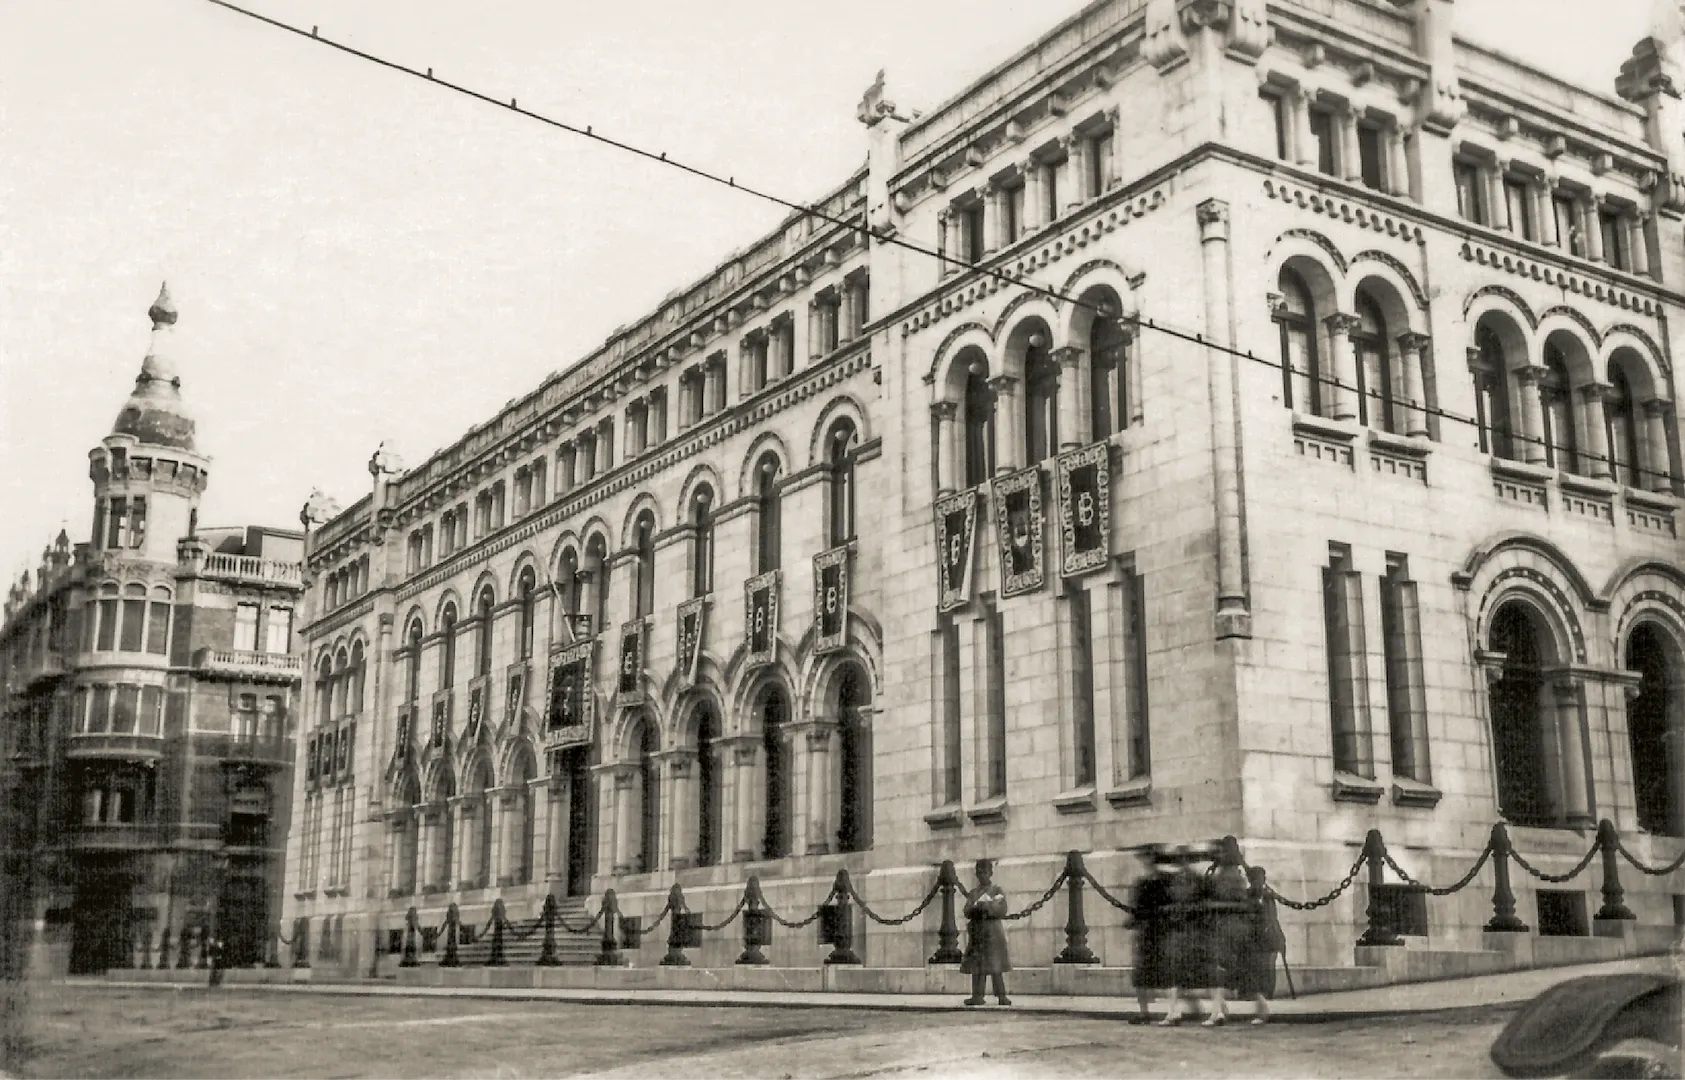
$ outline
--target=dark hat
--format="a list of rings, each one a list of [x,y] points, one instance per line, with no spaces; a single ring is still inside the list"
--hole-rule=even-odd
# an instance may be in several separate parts
[[[994,866],[993,860],[986,858],[980,858],[975,862],[974,872],[979,873],[992,873]]]

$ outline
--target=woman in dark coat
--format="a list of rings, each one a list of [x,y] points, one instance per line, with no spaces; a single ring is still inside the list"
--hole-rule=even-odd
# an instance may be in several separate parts
[[[992,882],[992,863],[986,859],[977,861],[975,873],[979,885],[967,894],[964,914],[967,920],[967,942],[960,970],[971,975],[972,995],[963,1003],[968,1006],[984,1005],[984,976],[989,976],[998,1005],[1012,1004],[1006,994],[1004,973],[1012,971],[1002,919],[1009,911],[1004,891]]]
[[[1172,875],[1165,861],[1166,853],[1158,845],[1149,845],[1138,852],[1148,865],[1148,872],[1136,883],[1131,896],[1133,912],[1130,925],[1135,931],[1135,948],[1132,963],[1132,976],[1142,1023],[1148,1019],[1150,1003],[1156,992],[1175,986],[1166,955],[1167,919]]]
[[[1170,978],[1170,1000],[1165,1017],[1159,1021],[1160,1026],[1174,1026],[1181,1021],[1181,995],[1183,990],[1203,989],[1213,984],[1203,906],[1206,895],[1205,878],[1191,868],[1194,856],[1188,848],[1179,846],[1175,858],[1178,866],[1169,883],[1170,902],[1166,907],[1164,940],[1165,958]]]
[[[1276,902],[1267,887],[1265,870],[1260,867],[1250,867],[1247,871],[1250,897],[1256,905],[1249,934],[1246,939],[1236,978],[1231,985],[1236,994],[1251,997],[1257,1006],[1252,1025],[1263,1025],[1271,1017],[1267,1001],[1274,996],[1276,985],[1276,957],[1285,952],[1285,939],[1278,919]]]
[[[1217,1026],[1227,1021],[1226,991],[1245,992],[1247,970],[1251,962],[1252,944],[1257,922],[1257,906],[1253,899],[1248,879],[1240,864],[1238,845],[1226,842],[1207,878],[1208,904],[1206,918],[1211,968],[1210,984],[1212,1004],[1205,1022],[1206,1026]]]

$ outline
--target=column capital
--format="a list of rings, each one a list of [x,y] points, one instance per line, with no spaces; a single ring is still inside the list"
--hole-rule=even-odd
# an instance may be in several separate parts
[[[958,403],[953,401],[941,400],[931,404],[930,409],[933,419],[942,422],[951,422],[957,417]]]
[[[1641,407],[1647,418],[1660,418],[1666,416],[1672,405],[1670,401],[1660,398],[1652,398],[1642,403]]]
[[[1485,678],[1489,687],[1501,680],[1508,657],[1506,653],[1495,651],[1476,649],[1474,655],[1475,663]]]
[[[1610,400],[1614,393],[1614,387],[1610,384],[1593,381],[1580,386],[1576,388],[1586,402],[1601,404]]]
[[[1476,371],[1482,369],[1485,365],[1482,350],[1474,346],[1470,346],[1466,348],[1466,355],[1467,365],[1470,371]]]
[[[1074,367],[1080,363],[1086,351],[1082,347],[1073,345],[1065,345],[1051,351],[1051,357],[1062,367]]]
[[[989,389],[999,395],[1012,395],[1015,391],[1018,380],[1016,376],[1005,374],[998,374],[988,378],[987,383]]]
[[[1549,373],[1549,369],[1541,365],[1528,364],[1513,369],[1513,373],[1521,385],[1535,385],[1542,381]]]
[[[1432,339],[1427,335],[1413,331],[1409,331],[1399,335],[1396,340],[1402,352],[1419,352],[1429,345]]]
[[[1287,299],[1284,294],[1277,292],[1268,292],[1265,299],[1272,317],[1285,313],[1287,309]]]
[[[1196,205],[1196,219],[1200,227],[1201,241],[1227,239],[1229,231],[1229,203],[1219,199],[1208,199]]]
[[[1343,336],[1358,328],[1360,324],[1359,318],[1354,314],[1342,312],[1336,312],[1325,317],[1323,323],[1330,334]]]

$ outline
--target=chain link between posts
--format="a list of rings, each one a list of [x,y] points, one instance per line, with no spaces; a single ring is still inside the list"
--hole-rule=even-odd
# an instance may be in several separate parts
[[[1393,858],[1389,852],[1383,855],[1385,863],[1405,884],[1422,889],[1430,895],[1439,896],[1452,895],[1468,885],[1488,862],[1493,852],[1492,846],[1489,842],[1475,863],[1455,884],[1444,887],[1436,887],[1428,886],[1411,877]]]
[[[648,925],[641,928],[641,933],[653,933],[673,910],[670,898],[667,903],[656,916],[652,919]]]
[[[1279,903],[1293,910],[1306,911],[1316,910],[1334,901],[1350,887],[1366,861],[1367,853],[1359,855],[1349,871],[1334,890],[1322,897],[1311,901],[1295,901],[1282,895],[1272,886],[1265,885],[1269,895]]]
[[[1021,920],[1033,914],[1046,904],[1068,881],[1068,870],[1062,870],[1047,891],[1038,899],[1021,911],[1003,916],[1003,920]]]
[[[1626,847],[1623,842],[1617,841],[1617,849],[1626,861],[1641,873],[1650,876],[1666,876],[1678,870],[1685,865],[1685,851],[1671,862],[1658,868],[1648,866],[1639,861]]]
[[[1133,916],[1136,909],[1131,905],[1117,898],[1110,892],[1085,868],[1084,875],[1087,882],[1103,900],[1115,908]]]
[[[567,933],[575,935],[581,935],[591,933],[600,923],[604,914],[603,909],[599,908],[598,912],[586,923],[582,927],[576,928],[569,925],[561,916],[559,912],[555,915],[555,922],[560,929]]]
[[[729,915],[719,923],[711,925],[707,924],[701,924],[699,929],[705,932],[716,932],[724,929],[732,923],[745,908],[747,903],[747,894],[739,897],[737,904]]]
[[[1601,849],[1601,844],[1595,840],[1587,853],[1571,870],[1563,874],[1552,874],[1541,871],[1533,866],[1517,851],[1511,850],[1510,855],[1521,868],[1532,876],[1548,883],[1560,883],[1568,881],[1577,876],[1586,868]]]
[[[941,887],[939,883],[933,884],[924,898],[913,910],[903,917],[891,919],[880,916],[869,907],[850,881],[849,886],[849,894],[865,915],[872,921],[884,926],[898,926],[909,922],[924,912],[939,894]]]
[[[795,930],[804,928],[817,920],[825,907],[837,893],[835,883],[832,888],[820,902],[811,916],[798,921],[789,921],[778,915],[771,907],[763,902],[762,910],[775,922],[789,929]]]

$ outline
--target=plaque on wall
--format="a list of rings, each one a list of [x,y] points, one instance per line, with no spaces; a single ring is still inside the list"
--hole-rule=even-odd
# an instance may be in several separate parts
[[[938,499],[934,506],[938,557],[939,612],[948,612],[963,606],[970,598],[972,568],[974,561],[974,542],[979,499],[978,490],[972,489]]]
[[[464,734],[467,741],[471,743],[476,736],[480,722],[483,716],[487,686],[483,681],[470,685],[468,711]]]
[[[1056,462],[1062,545],[1061,576],[1074,576],[1104,568],[1109,557],[1110,493],[1108,444],[1098,443],[1058,455]]]
[[[1034,466],[993,480],[996,524],[1000,547],[1002,597],[1010,597],[1037,591],[1044,584],[1044,566],[1043,515],[1039,469]]]
[[[544,745],[551,748],[587,744],[591,741],[595,694],[591,685],[594,638],[552,653]]]
[[[449,691],[441,691],[434,698],[431,737],[431,747],[440,748],[445,746],[449,728],[450,708]]]
[[[845,544],[814,556],[814,599],[816,642],[816,651],[823,653],[842,648],[846,645],[850,582],[848,567],[849,549]]]
[[[677,662],[682,684],[687,687],[695,683],[706,630],[707,601],[700,597],[681,603],[678,608],[677,648]]]
[[[780,571],[774,570],[751,578],[745,583],[746,599],[746,633],[750,664],[765,664],[775,660],[777,632]]]
[[[527,671],[525,663],[511,665],[507,674],[506,689],[505,719],[507,723],[518,724],[524,702],[524,696]]]
[[[623,624],[620,637],[620,658],[617,679],[617,699],[619,707],[635,707],[642,704],[644,699],[643,679],[646,624],[642,619]]]

